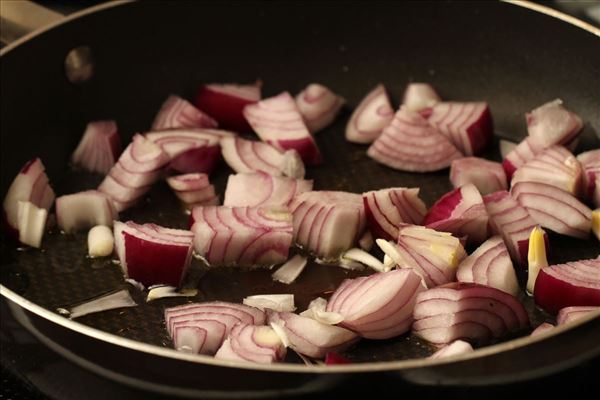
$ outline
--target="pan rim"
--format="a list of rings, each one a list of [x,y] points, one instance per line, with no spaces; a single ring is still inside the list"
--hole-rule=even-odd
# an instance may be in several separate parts
[[[298,364],[287,364],[283,363],[266,365],[218,360],[208,356],[182,353],[177,350],[132,340],[103,331],[63,317],[32,302],[0,284],[0,294],[30,312],[70,330],[89,337],[118,346],[158,356],[194,363],[241,369],[291,373],[313,373],[317,374],[330,373],[356,373],[405,370],[429,367],[477,359],[523,347],[576,328],[600,316],[600,309],[587,316],[534,337],[527,336],[502,343],[484,347],[467,354],[432,360],[427,358],[342,365],[321,365],[309,366]],[[62,19],[22,37],[6,46],[0,50],[0,59],[19,46],[40,35],[73,20],[104,10],[133,3],[135,0],[117,0],[94,6],[69,15]],[[588,23],[548,7],[523,0],[501,0],[506,3],[535,11],[563,21],[600,37],[600,29]]]

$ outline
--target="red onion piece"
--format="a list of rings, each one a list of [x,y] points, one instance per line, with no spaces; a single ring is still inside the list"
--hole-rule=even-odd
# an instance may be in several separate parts
[[[115,163],[122,149],[116,122],[112,120],[96,121],[88,123],[85,131],[76,149],[71,157],[72,163],[79,166],[88,171],[106,174]]]
[[[313,319],[288,312],[269,313],[269,322],[279,324],[285,332],[290,342],[290,347],[295,351],[306,356],[319,359],[324,358],[328,352],[345,350],[360,339],[356,333],[341,327],[324,324]]]
[[[545,148],[537,144],[529,136],[522,141],[511,151],[504,157],[503,164],[507,179],[509,180],[513,177],[514,172],[528,161],[532,159]]]
[[[600,207],[600,149],[592,150],[582,153],[577,156],[577,159],[580,163],[584,171],[583,179],[584,181],[584,193],[586,199],[597,207]]]
[[[526,114],[527,125],[529,136],[539,145],[545,147],[555,144],[567,144],[577,137],[583,126],[581,118],[576,114],[562,106],[562,100],[557,99],[541,106]]]
[[[186,100],[176,95],[170,95],[162,105],[158,112],[152,125],[152,130],[159,130],[177,128],[215,128],[219,125],[212,117],[199,110]]]
[[[488,236],[488,215],[481,195],[477,189],[473,184],[467,184],[442,196],[429,210],[422,222],[427,227],[441,231],[449,232],[458,237],[464,236],[468,236],[468,242],[474,244],[479,244],[486,240]]]
[[[514,296],[518,295],[519,289],[517,277],[506,246],[500,236],[494,236],[486,241],[469,256],[460,263],[457,272],[457,280],[460,282],[472,282],[496,288]]]
[[[600,259],[591,259],[555,265],[544,268],[540,271],[535,284],[534,298],[536,303],[550,313],[556,313],[562,308],[574,306],[600,306]]]
[[[89,190],[56,198],[56,221],[61,230],[68,233],[93,227],[97,225],[102,225],[112,227],[114,219],[118,219],[118,214],[114,207],[110,198],[105,194],[96,190]]]
[[[337,95],[325,86],[315,83],[311,83],[304,90],[297,95],[295,101],[307,127],[311,133],[316,133],[332,123],[343,105],[345,104],[345,99]]]
[[[304,180],[285,177],[279,177],[270,175],[264,172],[257,172],[255,173],[242,173],[229,176],[225,193],[224,205],[229,206],[248,206],[252,207],[259,206],[287,206],[292,202],[293,198],[302,193],[312,190],[313,184],[313,180]]]
[[[424,83],[410,83],[405,90],[403,98],[403,106],[406,106],[408,110],[416,112],[431,108],[441,101],[440,97],[430,84]]]
[[[533,330],[530,336],[536,336],[546,332],[553,329],[555,326],[549,323],[545,322],[541,324],[534,330]]]
[[[413,320],[412,314],[417,294],[425,289],[421,284],[421,278],[411,270],[401,269],[377,274],[344,281],[329,300],[326,310],[339,313],[345,318],[340,325],[357,333],[363,337],[371,339],[386,339],[401,335],[409,330]]]
[[[346,358],[335,352],[328,352],[325,357],[325,364],[328,365],[334,365],[353,364],[351,363],[353,362]]]
[[[471,342],[484,343],[504,336],[508,333],[525,329],[529,326],[528,316],[522,304],[513,296],[494,288],[473,283],[454,282],[446,285],[431,289],[419,294],[417,298],[414,310],[415,321],[412,328],[414,334],[438,346],[445,345],[458,339]]]
[[[452,142],[460,152],[468,156],[479,155],[489,147],[493,140],[493,126],[492,117],[487,103],[481,102],[442,102],[434,105],[431,110],[427,112],[428,116],[428,121],[434,126]]]
[[[268,364],[273,362],[280,361],[285,357],[286,349],[276,332],[270,327],[253,325],[237,324],[231,331],[227,338],[215,355],[215,358],[220,359],[234,361],[241,361]]]
[[[112,200],[116,210],[120,212],[133,205],[149,190],[152,183],[159,179],[161,168],[165,166],[169,159],[168,155],[157,145],[138,134],[133,137],[133,141],[124,151],[120,157],[118,162],[110,171],[98,188],[99,191],[109,196]]]
[[[453,161],[450,170],[450,180],[455,188],[468,184],[474,184],[482,196],[491,193],[501,190],[507,190],[508,186],[506,176],[502,164],[476,157],[465,157]]]
[[[16,239],[19,237],[18,226],[19,221],[18,217],[19,201],[30,202],[37,207],[42,209],[49,210],[53,203],[55,198],[54,190],[50,187],[48,177],[46,176],[44,166],[39,158],[34,158],[26,163],[22,168],[11,184],[4,199],[3,206],[4,220],[8,233]]]
[[[217,197],[216,195],[214,186],[209,183],[207,174],[201,173],[193,173],[191,174],[187,174],[175,176],[167,178],[167,183],[173,190],[176,196],[184,203],[190,205],[203,205],[212,204]]]
[[[18,201],[18,239],[20,243],[36,248],[40,248],[42,239],[45,229],[48,212],[45,208],[39,208],[31,202]]]
[[[305,192],[294,198],[290,207],[293,213],[294,233],[294,240],[300,246],[320,257],[326,259],[335,259],[343,252],[353,247],[364,231],[366,220],[361,195],[352,193],[336,191],[311,191]]]
[[[579,197],[582,192],[583,176],[583,171],[580,164],[570,151],[562,146],[553,145],[545,149],[523,165],[517,169],[512,178],[511,183],[513,186],[519,182],[539,182],[553,186],[566,191],[574,196]]]
[[[531,232],[538,224],[529,214],[529,212],[523,207],[506,191],[499,191],[483,197],[484,202],[489,216],[490,230],[497,235],[501,235],[509,251],[514,262],[523,267],[527,266],[527,257],[529,246],[529,236]],[[546,235],[546,247],[548,248],[548,240]]]
[[[570,236],[584,239],[588,237],[591,229],[591,221],[592,211],[568,192],[547,184],[536,182],[519,182],[511,188],[511,195],[518,201],[520,205],[527,209],[532,218],[543,227],[550,229],[558,233]]]
[[[307,263],[308,259],[300,255],[296,255],[287,261],[272,274],[273,280],[278,281],[285,284],[290,284],[295,281],[304,269]]]
[[[449,357],[469,353],[473,351],[472,346],[467,342],[461,340],[457,340],[445,346],[439,350],[429,357],[431,359],[437,359]]]
[[[150,287],[146,298],[146,302],[154,301],[155,300],[164,298],[181,297],[194,297],[198,294],[198,290],[189,288],[185,289],[177,290],[177,288],[172,286],[156,286]]]
[[[412,269],[423,279],[427,287],[432,287],[444,284],[455,280],[456,270],[461,261],[465,258],[466,254],[460,240],[449,233],[436,231],[425,227],[408,225],[401,228],[398,236],[397,255],[393,257],[400,268]]]
[[[406,223],[411,224],[420,224],[427,211],[426,206],[419,196],[420,188],[391,188],[367,192],[362,195],[366,215],[369,228],[376,238],[384,238],[390,240],[396,240],[398,236],[399,226]]]
[[[592,313],[596,312],[600,310],[600,306],[573,306],[571,307],[566,307],[560,310],[557,315],[557,325],[562,325],[574,321]]]
[[[216,83],[204,85],[198,89],[194,102],[199,109],[207,113],[216,120],[223,129],[228,129],[237,132],[249,132],[251,129],[243,114],[243,110],[245,106],[258,102],[261,98],[261,90],[262,82],[258,81],[253,84],[244,85],[236,84],[220,84]]]
[[[269,144],[256,141],[245,140],[240,138],[226,138],[221,141],[222,153],[223,157],[229,166],[235,171],[239,173],[264,172],[274,176],[287,176],[300,179],[304,177],[305,171],[303,162],[298,153],[294,150],[288,150],[284,154]]]
[[[380,135],[385,127],[388,126],[394,117],[394,112],[384,86],[380,83],[370,92],[366,96],[357,107],[350,118],[346,127],[345,136],[348,141],[356,143],[371,143]]]
[[[147,286],[162,284],[179,287],[191,262],[193,233],[185,230],[171,229],[152,224],[139,225],[130,221],[124,222],[114,221],[114,230],[115,248],[126,278],[131,278]]]
[[[275,96],[247,106],[243,110],[244,115],[261,140],[282,151],[291,150],[296,150],[306,164],[312,165],[319,164],[322,160],[320,152],[311,134],[303,121],[302,116],[292,96],[287,91]]]
[[[284,262],[288,257],[288,252],[292,242],[293,230],[291,213],[286,209],[270,207],[237,207],[215,206],[202,206],[193,208],[192,215],[194,222],[192,229],[195,235],[194,246],[196,253],[205,258],[210,265],[267,266]]]
[[[448,138],[430,124],[420,115],[402,107],[395,115],[390,124],[385,127],[382,133],[369,148],[367,152],[368,156],[379,162],[392,168],[404,171],[421,172],[435,171],[449,167],[453,160],[462,157],[460,151],[452,144]]]

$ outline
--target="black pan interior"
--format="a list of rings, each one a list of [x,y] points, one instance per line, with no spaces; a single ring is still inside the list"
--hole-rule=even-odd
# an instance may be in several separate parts
[[[1,59],[1,186],[3,194],[21,165],[35,154],[42,158],[58,195],[96,187],[102,177],[69,170],[67,162],[88,120],[115,118],[125,141],[134,133],[147,130],[161,102],[172,92],[189,98],[201,82],[249,82],[261,77],[266,97],[287,89],[294,94],[311,82],[321,82],[344,96],[352,108],[376,83],[383,82],[396,101],[409,81],[429,81],[445,99],[489,101],[497,136],[517,140],[526,134],[523,112],[559,96],[586,121],[579,150],[597,147],[600,128],[600,80],[596,77],[600,58],[600,41],[594,35],[550,17],[504,3],[480,2],[336,3],[170,2],[168,7],[158,3],[146,2],[112,8],[66,24],[12,50]],[[2,240],[1,283],[51,311],[124,286],[119,267],[111,263],[86,259],[85,235],[64,236],[55,231],[45,237],[43,251],[16,250]],[[307,169],[317,189],[333,189],[357,192],[392,186],[421,186],[423,199],[430,205],[451,188],[446,171],[428,174],[401,173],[376,164],[365,155],[366,147],[350,144],[343,139],[344,128],[351,111],[348,107],[331,127],[316,136],[326,162],[321,166]],[[271,281],[269,271],[205,270],[197,266],[200,294],[192,301],[218,299],[238,301],[248,294],[294,292],[301,311],[314,296],[326,296],[345,278],[357,273],[313,264],[291,288]],[[187,300],[171,299],[145,304],[141,293],[130,288],[141,306],[82,317],[80,322],[126,337],[163,346],[171,345],[162,325],[162,309]],[[164,183],[155,186],[146,201],[120,218],[184,228],[188,220]],[[432,349],[408,335],[389,341],[364,341],[346,355],[358,361],[402,359],[428,355]],[[79,45],[89,45],[95,58],[95,76],[82,86],[69,83],[62,72],[66,52]],[[599,242],[552,237],[552,262],[561,262],[599,255]],[[213,177],[221,194],[229,171],[224,164]],[[525,300],[535,324],[550,318]],[[499,160],[496,148],[486,156]]]

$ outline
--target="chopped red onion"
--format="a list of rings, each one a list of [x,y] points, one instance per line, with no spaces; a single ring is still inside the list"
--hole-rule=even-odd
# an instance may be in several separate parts
[[[224,205],[229,206],[248,206],[252,207],[259,206],[288,206],[292,202],[293,198],[304,192],[311,191],[313,186],[313,181],[283,177],[273,176],[263,172],[257,172],[255,173],[242,173],[229,176],[225,193]]]
[[[555,144],[567,144],[577,137],[583,126],[583,122],[579,116],[571,111],[567,110],[562,104],[562,100],[556,98],[556,100],[546,103],[530,112],[526,114],[527,125],[529,136],[539,145],[545,147]]]
[[[423,279],[427,287],[432,287],[444,284],[455,280],[457,267],[466,256],[464,249],[459,239],[446,232],[440,232],[420,226],[408,225],[400,229],[398,243],[396,247],[397,253],[389,254],[396,262],[400,268],[412,270]]]
[[[404,223],[413,224],[420,224],[427,211],[426,205],[419,197],[420,188],[391,188],[367,192],[362,195],[367,221],[370,229],[377,238],[382,238],[392,240],[396,240],[398,236],[399,226]]]
[[[213,118],[196,108],[188,101],[176,95],[170,95],[162,105],[156,116],[152,126],[152,130],[159,130],[177,128],[215,128],[219,125]]]
[[[458,237],[467,236],[468,242],[474,244],[479,244],[486,240],[488,236],[488,222],[489,218],[481,195],[477,189],[473,184],[467,184],[442,196],[429,210],[422,222],[427,227],[441,231],[449,232]]]
[[[450,174],[450,180],[455,188],[471,183],[477,188],[481,195],[485,195],[491,193],[501,190],[507,190],[508,186],[506,176],[502,164],[476,157],[465,157],[453,161],[451,165]]]
[[[496,288],[514,296],[518,295],[519,287],[517,277],[506,246],[500,236],[494,236],[486,241],[469,256],[460,263],[457,272],[457,280],[460,282],[472,282]]]
[[[81,167],[85,170],[104,174],[108,173],[111,168],[115,163],[122,149],[116,122],[112,120],[96,121],[88,123],[85,131],[76,149],[71,157],[72,163]]]
[[[467,342],[461,340],[457,340],[445,346],[439,350],[429,357],[431,359],[437,359],[449,357],[464,354],[470,353],[470,352],[474,351],[472,346]]]
[[[215,355],[215,358],[225,360],[250,362],[268,364],[273,362],[280,361],[285,357],[286,349],[278,335],[272,327],[264,326],[237,324],[233,328],[224,342]]]
[[[298,315],[289,312],[269,313],[269,321],[280,325],[283,329],[290,343],[290,347],[296,352],[312,358],[323,359],[328,352],[345,350],[361,338],[355,333],[341,327],[324,324],[314,319]]]
[[[528,316],[522,304],[513,296],[494,288],[473,283],[454,282],[420,293],[417,297],[414,313],[415,321],[412,328],[414,334],[436,345],[441,346],[459,339],[471,342],[484,343],[504,336],[508,333],[525,329],[529,326]]]
[[[245,140],[240,138],[225,138],[221,142],[222,153],[223,157],[229,166],[236,172],[241,173],[263,172],[275,176],[287,176],[299,179],[303,178],[305,173],[304,165],[298,153],[294,150],[288,150],[284,154],[269,144],[256,141]]]
[[[371,143],[380,135],[385,127],[388,126],[394,117],[394,112],[384,86],[380,83],[370,92],[366,96],[357,107],[350,118],[346,127],[345,136],[348,141],[356,143]]]
[[[522,141],[511,151],[505,156],[502,164],[506,174],[507,179],[509,180],[513,177],[514,172],[528,161],[532,159],[545,148],[535,143],[532,138],[528,137]]]
[[[344,319],[340,325],[357,333],[363,337],[371,339],[387,339],[403,334],[409,330],[413,320],[412,314],[417,294],[425,289],[421,284],[421,278],[411,270],[401,269],[388,272],[378,273],[368,276],[344,281],[332,295],[327,305],[327,311],[336,312],[342,315]]]
[[[112,227],[114,220],[118,219],[118,214],[109,196],[97,190],[89,190],[56,198],[56,220],[59,227],[65,232],[69,233],[80,230],[88,229],[98,225],[102,225]]]
[[[539,224],[530,216],[528,211],[523,207],[506,191],[499,191],[482,197],[484,201],[489,217],[490,227],[493,233],[502,236],[505,243],[514,262],[523,267],[527,266],[527,257],[529,245],[529,236],[532,230]],[[545,238],[546,246],[549,247],[547,235]]]
[[[577,159],[580,163],[584,171],[583,179],[584,181],[584,193],[586,199],[597,207],[600,207],[600,149],[596,149],[585,152],[578,155]]]
[[[427,120],[417,113],[412,112],[403,107],[395,115],[391,123],[385,127],[382,133],[369,148],[367,152],[368,156],[385,165],[398,170],[414,172],[427,172],[440,170],[449,167],[453,160],[463,156],[445,135],[429,124]]]
[[[386,272],[390,269],[386,269],[382,262],[367,252],[361,249],[357,248],[352,248],[352,249],[345,251],[341,256],[342,259],[358,262],[375,270],[379,272]]]
[[[513,186],[520,182],[539,182],[553,186],[568,192],[574,196],[578,197],[582,194],[583,172],[581,165],[568,149],[562,146],[553,145],[545,149],[514,172],[511,182]]]
[[[403,106],[406,106],[409,111],[419,112],[431,108],[441,101],[440,97],[433,88],[432,86],[426,83],[411,83],[406,86],[403,98]]]
[[[125,277],[134,279],[146,286],[158,284],[164,284],[179,287],[191,262],[193,233],[185,230],[171,229],[152,224],[139,225],[131,221],[125,222],[114,221],[114,232],[115,246]]]
[[[17,225],[20,243],[36,248],[40,248],[43,235],[45,229],[48,211],[43,208],[39,208],[34,204],[30,202],[18,201],[18,225]]]
[[[598,311],[600,311],[600,306],[573,306],[563,308],[558,312],[557,317],[557,325],[562,325],[576,320]]]
[[[452,142],[460,152],[468,156],[478,155],[485,151],[491,144],[493,140],[493,128],[492,117],[487,103],[483,102],[441,102],[434,105],[427,113],[428,121],[434,126]]]
[[[249,132],[251,129],[243,114],[243,110],[245,106],[258,102],[261,98],[261,90],[262,82],[258,81],[252,84],[243,85],[237,84],[222,84],[216,83],[204,85],[198,89],[194,102],[199,109],[207,113],[218,122],[220,127],[238,132]]]
[[[315,83],[311,83],[304,90],[297,95],[295,101],[307,127],[311,133],[316,133],[332,123],[343,105],[345,104],[345,99],[337,95],[325,86]]]
[[[541,324],[534,330],[533,330],[530,336],[536,336],[546,332],[553,329],[555,326],[549,323],[545,322]]]
[[[192,215],[194,222],[192,229],[195,235],[194,240],[194,250],[211,265],[262,266],[267,266],[284,262],[288,257],[288,252],[292,242],[293,230],[291,213],[286,209],[267,207],[237,207],[215,206],[202,206],[193,208]]]
[[[294,301],[294,294],[262,294],[260,295],[256,295],[245,297],[243,300],[243,304],[265,311],[268,309],[277,312],[292,312],[296,309]]]
[[[53,203],[55,198],[54,190],[50,187],[48,177],[46,176],[44,166],[39,158],[34,158],[26,163],[22,168],[11,184],[4,199],[3,206],[3,214],[4,220],[8,233],[17,239],[19,235],[18,229],[19,220],[18,215],[19,205],[19,201],[29,202],[39,208],[49,210]]]
[[[290,207],[294,216],[294,238],[296,243],[307,250],[324,259],[337,259],[341,253],[353,247],[364,231],[366,220],[361,195],[338,191],[309,191],[295,197]]]
[[[344,320],[344,317],[340,314],[336,312],[326,311],[327,304],[327,300],[320,297],[311,301],[307,309],[299,314],[304,317],[311,318],[323,324],[332,325],[336,325],[340,323]]]
[[[294,282],[302,272],[306,266],[308,259],[300,255],[296,255],[284,263],[281,267],[276,270],[272,275],[273,280],[286,284],[290,284]]]
[[[540,271],[535,284],[534,298],[536,303],[550,313],[556,313],[562,308],[574,306],[600,306],[600,259],[590,259],[549,266]]]
[[[167,182],[178,198],[184,203],[190,205],[203,205],[212,204],[217,197],[216,195],[214,186],[209,183],[208,175],[201,173],[194,173],[190,174],[187,174],[175,176],[167,178]]]
[[[547,184],[536,182],[519,182],[511,188],[511,195],[518,201],[520,205],[527,209],[532,218],[543,227],[550,229],[558,233],[583,239],[588,238],[591,228],[591,221],[592,211],[568,192]]]
[[[68,316],[72,319],[93,313],[114,309],[132,307],[137,305],[130,295],[127,289],[123,289],[116,292],[100,296],[91,300],[73,307],[68,310]]]

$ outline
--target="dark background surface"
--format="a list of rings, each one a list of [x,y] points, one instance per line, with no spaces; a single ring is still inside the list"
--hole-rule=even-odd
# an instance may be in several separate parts
[[[153,399],[162,397],[125,387],[82,369],[53,352],[40,343],[12,319],[2,299],[2,324],[0,332],[2,387],[0,394],[0,399],[108,399]],[[600,359],[596,359],[570,370],[541,379],[518,384],[476,388],[448,388],[416,386],[396,381],[390,383],[390,378],[383,375],[368,380],[359,378],[338,388],[334,392],[322,393],[315,397],[324,398],[333,394],[337,396],[374,395],[388,397],[407,396],[425,398],[481,396],[496,398],[506,398],[510,396],[535,395],[551,391],[553,395],[567,394],[571,396],[586,393],[591,396],[599,387]],[[75,1],[39,1],[46,5],[66,13],[102,2],[97,0]],[[575,16],[586,18],[583,13]]]

